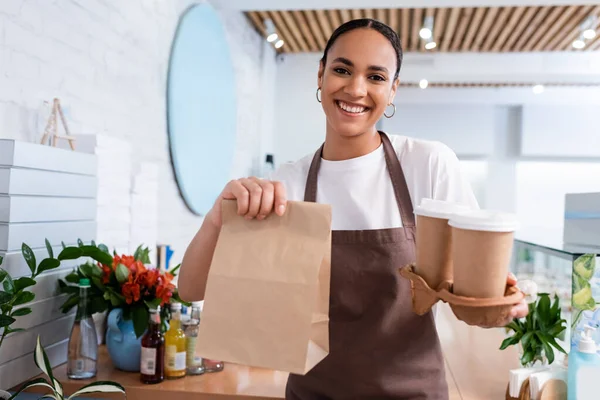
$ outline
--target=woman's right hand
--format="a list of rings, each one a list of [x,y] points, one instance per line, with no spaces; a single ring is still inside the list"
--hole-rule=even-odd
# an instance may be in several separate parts
[[[237,200],[237,211],[238,215],[244,216],[248,219],[254,219],[263,220],[273,211],[280,216],[284,214],[287,200],[284,186],[281,182],[265,180],[253,177],[231,180],[225,187],[207,216],[216,227],[220,228],[222,223],[222,200]]]

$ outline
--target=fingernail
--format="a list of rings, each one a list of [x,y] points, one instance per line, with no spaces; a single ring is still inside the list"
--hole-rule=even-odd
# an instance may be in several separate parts
[[[264,215],[258,215],[257,218],[258,220],[262,220],[266,218],[265,217]]]
[[[279,205],[277,210],[279,215],[283,215],[283,214],[285,210],[285,206],[283,205]]]
[[[517,279],[515,275],[511,272],[509,272],[509,277],[515,280]]]

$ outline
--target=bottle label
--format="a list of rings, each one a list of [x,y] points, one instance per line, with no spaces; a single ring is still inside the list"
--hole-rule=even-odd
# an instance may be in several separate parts
[[[156,354],[157,350],[154,348],[150,348],[142,347],[141,352],[141,364],[140,369],[142,374],[147,375],[155,375],[156,371]]]
[[[187,357],[186,361],[188,367],[196,365],[196,359],[195,354],[196,342],[197,338],[192,336],[188,336],[186,339],[186,349]]]
[[[576,397],[577,400],[588,400],[597,399],[597,389],[595,389],[595,385],[597,385],[598,375],[598,368],[589,366],[581,366],[577,372],[576,383],[575,385],[577,394]]]
[[[186,370],[186,352],[177,352],[176,346],[171,345],[166,347],[166,368],[170,370],[177,371]]]

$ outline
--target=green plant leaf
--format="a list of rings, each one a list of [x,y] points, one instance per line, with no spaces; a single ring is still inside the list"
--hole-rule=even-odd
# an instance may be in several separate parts
[[[12,294],[2,291],[0,291],[0,305],[6,304],[10,302],[12,300],[13,296]]]
[[[171,273],[174,276],[176,276],[178,270],[180,269],[181,265],[182,264],[179,264],[173,268],[173,269],[167,272]]]
[[[97,265],[92,263],[88,263],[81,265],[80,268],[79,268],[83,275],[89,278],[95,277],[99,278],[103,276],[103,272],[101,268]]]
[[[149,314],[147,308],[141,304],[132,309],[132,316],[134,328],[135,333],[137,338],[142,336],[146,330],[148,322]]]
[[[519,324],[518,320],[514,320],[507,325],[505,326],[510,329],[511,329],[516,332],[521,333],[523,332],[522,328]]]
[[[500,347],[500,350],[503,350],[512,345],[514,345],[518,343],[520,338],[518,335],[518,334],[515,335],[504,339]]]
[[[95,248],[95,251],[91,252],[89,256],[94,259],[94,260],[99,262],[104,265],[111,266],[113,263],[113,257],[103,251],[102,251],[97,248]]]
[[[2,328],[6,327],[10,325],[16,321],[15,319],[9,316],[5,315],[0,315],[0,328]]]
[[[4,290],[9,293],[12,294],[14,294],[15,290],[14,282],[11,276],[9,275],[7,275],[3,283]]]
[[[110,257],[110,252],[107,246],[103,244],[99,244],[97,247],[99,250],[109,255]]]
[[[77,242],[79,247],[83,247],[84,245],[83,241],[81,239],[77,239]]]
[[[34,300],[35,296],[35,294],[31,292],[27,291],[24,291],[19,293],[18,294],[13,302],[13,306],[17,306],[20,305],[25,304]]]
[[[80,258],[82,255],[82,251],[80,248],[76,247],[65,247],[61,252],[58,257],[58,260],[68,260]]]
[[[115,382],[109,381],[98,381],[87,385],[83,387],[71,395],[68,400],[72,399],[82,394],[99,392],[106,393],[111,393],[109,392],[118,393],[125,393],[125,388],[119,384]]]
[[[551,302],[549,297],[547,294],[539,295],[539,299],[537,303],[536,309],[537,313],[536,314],[538,325],[543,331],[549,322],[550,318],[551,318],[550,313]]]
[[[521,341],[523,348],[523,349],[527,349],[530,345],[532,336],[533,336],[533,332],[528,332],[524,334]]]
[[[91,246],[97,247],[96,244],[95,240],[91,240]]]
[[[545,354],[548,360],[548,363],[551,364],[553,363],[555,358],[554,351],[550,345],[545,341],[543,341],[542,344]]]
[[[91,298],[90,303],[90,311],[92,314],[96,313],[100,313],[108,309],[109,305],[105,299],[101,296],[95,296]]]
[[[542,337],[551,345],[564,354],[567,354],[565,350],[556,342],[555,338],[547,334],[543,333],[542,332]]]
[[[33,286],[37,283],[36,282],[35,280],[29,277],[21,277],[14,281],[15,291],[17,292],[22,290],[28,287]]]
[[[65,313],[65,314],[69,312],[73,307],[77,306],[79,302],[79,298],[78,293],[77,295],[73,295],[68,298],[61,306],[61,312]]]
[[[531,362],[533,359],[535,355],[533,351],[529,350],[527,352],[526,350],[521,358],[521,364],[524,366]]]
[[[582,278],[588,281],[593,277],[595,270],[595,266],[596,254],[585,254],[575,259],[573,266],[573,272]]]
[[[45,244],[48,254],[50,258],[54,258],[54,254],[52,246],[50,243],[47,238],[45,240]]]
[[[40,340],[39,334],[36,342],[36,347],[34,353],[34,361],[38,368],[43,372],[49,377],[51,382],[54,382],[54,379],[52,371],[51,365],[45,352],[41,345]]]
[[[105,287],[100,278],[95,276],[90,279],[92,279],[92,283],[101,291],[103,292],[105,291]]]
[[[38,378],[33,380],[32,380],[22,385],[21,388],[10,397],[9,396],[9,400],[15,399],[20,393],[29,388],[37,386],[44,386],[50,388],[54,393],[54,389],[45,378]]]
[[[111,303],[113,307],[117,307],[120,306],[125,303],[125,298],[113,292],[112,292],[109,294]]]
[[[120,263],[119,263],[116,268],[115,273],[117,280],[120,283],[124,283],[129,278],[130,272],[128,268],[124,265]]]
[[[144,302],[149,309],[156,309],[160,304],[162,300],[159,298],[155,298],[150,301],[146,301],[146,299]]]
[[[64,242],[65,241],[61,241],[61,245],[63,250],[67,248],[67,247]]]
[[[77,284],[79,281],[80,277],[78,272],[76,271],[74,271],[66,276],[65,279],[67,282]]]
[[[36,275],[38,275],[46,271],[54,269],[59,267],[61,262],[57,259],[51,258],[47,258],[43,260],[42,260],[37,270]]]
[[[29,314],[33,311],[31,310],[33,309],[26,307],[15,310],[12,314],[10,315],[14,317],[17,316],[24,316]]]
[[[3,258],[4,257],[0,256],[0,266],[3,262]]]
[[[37,265],[35,255],[31,248],[26,244],[22,242],[22,254],[32,274],[35,274],[36,266]]]
[[[3,281],[8,274],[8,272],[3,269],[0,268],[0,284]]]
[[[62,294],[78,294],[80,290],[78,286],[71,285],[67,285],[64,281],[60,280],[58,280],[59,288],[59,292]]]

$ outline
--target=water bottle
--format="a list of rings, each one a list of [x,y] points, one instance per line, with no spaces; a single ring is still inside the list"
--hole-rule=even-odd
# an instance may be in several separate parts
[[[96,376],[97,370],[97,359],[98,347],[97,336],[94,323],[89,309],[88,292],[90,285],[89,279],[80,279],[79,284],[80,297],[77,312],[70,336],[68,346],[67,375],[69,379],[88,379]]]

